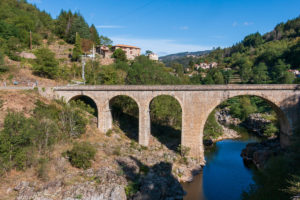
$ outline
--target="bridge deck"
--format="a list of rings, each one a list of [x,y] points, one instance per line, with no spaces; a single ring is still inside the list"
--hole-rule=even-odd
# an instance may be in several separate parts
[[[300,85],[292,84],[263,84],[259,85],[249,84],[242,84],[238,85],[100,85],[92,86],[88,85],[84,86],[69,86],[55,87],[53,91],[218,91],[223,90],[221,91],[232,90],[300,90]]]

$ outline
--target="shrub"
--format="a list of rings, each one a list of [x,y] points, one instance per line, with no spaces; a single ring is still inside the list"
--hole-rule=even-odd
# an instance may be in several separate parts
[[[48,163],[48,159],[44,158],[41,158],[39,161],[38,165],[37,174],[38,178],[39,178],[44,181],[47,181],[49,178],[49,174],[48,176],[49,170]]]
[[[89,143],[87,142],[84,142],[80,143],[75,143],[73,146],[72,150],[68,151],[67,150],[67,155],[72,166],[79,168],[81,168],[86,169],[91,167],[91,160],[94,159],[96,153],[96,149]]]
[[[40,49],[35,52],[36,57],[36,62],[33,66],[34,73],[40,76],[48,78],[53,79],[57,76],[59,69],[59,64],[57,60],[55,59],[55,55],[53,52],[46,48],[41,48],[43,49]]]
[[[137,182],[133,182],[131,180],[125,188],[125,192],[127,197],[130,197],[137,193],[139,188],[139,183]]]

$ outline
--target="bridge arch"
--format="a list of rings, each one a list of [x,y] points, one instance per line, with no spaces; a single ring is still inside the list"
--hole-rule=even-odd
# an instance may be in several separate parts
[[[202,129],[202,134],[204,134],[205,123],[206,123],[210,114],[220,105],[224,102],[233,98],[238,97],[248,96],[251,97],[257,97],[265,101],[272,109],[276,114],[280,127],[280,140],[282,145],[284,146],[283,142],[284,143],[285,135],[290,135],[292,132],[292,128],[290,123],[286,114],[280,106],[279,103],[276,102],[270,98],[267,97],[263,95],[258,94],[244,93],[246,94],[229,95],[225,98],[217,102],[206,111],[204,123]],[[201,135],[202,139],[204,135]]]
[[[131,95],[123,94],[118,94],[111,97],[110,97],[108,101],[109,109],[111,117],[111,124],[114,121],[118,122],[118,125],[121,130],[130,138],[135,140],[138,141],[139,137],[139,115],[140,105],[138,101],[133,97]]]
[[[99,112],[97,104],[95,100],[91,97],[87,95],[81,94],[80,95],[76,95],[72,97],[68,100],[68,104],[69,103],[72,101],[81,101],[88,105],[92,108],[93,108],[94,112],[92,114],[96,117],[98,118],[98,112]]]
[[[163,144],[168,148],[172,150],[177,151],[180,144],[182,140],[182,136],[183,112],[183,107],[180,99],[174,95],[168,94],[159,94],[152,97],[149,103],[150,125],[151,134],[159,140]],[[176,118],[179,117],[179,119]]]

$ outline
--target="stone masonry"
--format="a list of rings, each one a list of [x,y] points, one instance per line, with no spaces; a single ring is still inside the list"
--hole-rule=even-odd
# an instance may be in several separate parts
[[[115,97],[121,95],[125,95],[130,97],[135,100],[139,108],[139,142],[141,145],[148,146],[151,133],[149,107],[153,98],[162,95],[168,95],[174,97],[180,103],[182,110],[182,128],[181,145],[190,148],[190,156],[204,162],[203,132],[205,123],[209,115],[219,104],[228,99],[236,96],[247,95],[251,95],[260,97],[266,100],[273,107],[277,114],[281,125],[281,133],[280,140],[283,147],[289,145],[291,136],[298,127],[298,121],[300,114],[299,104],[300,90],[300,85],[197,85],[199,86],[191,85],[155,86],[123,86],[82,86],[62,87],[52,88],[54,96],[54,98],[64,98],[67,102],[79,96],[87,96],[91,98],[97,106],[98,112],[98,128],[104,133],[112,128],[112,116],[109,105],[110,100]]]

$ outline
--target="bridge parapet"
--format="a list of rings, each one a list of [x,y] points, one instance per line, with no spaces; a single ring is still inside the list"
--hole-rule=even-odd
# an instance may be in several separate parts
[[[182,146],[190,147],[190,156],[200,159],[200,161],[204,161],[203,132],[205,123],[209,115],[219,104],[228,99],[237,96],[248,95],[261,97],[267,101],[274,109],[278,116],[281,127],[281,140],[282,146],[288,145],[290,137],[294,131],[299,126],[298,119],[300,119],[300,108],[299,104],[300,94],[300,85],[281,85],[276,85],[153,85],[149,86],[131,85],[80,86],[62,87],[57,87],[53,88],[54,96],[59,98],[63,97],[67,102],[78,95],[87,96],[94,100],[98,108],[98,126],[101,131],[105,132],[112,127],[112,119],[109,106],[109,101],[113,98],[120,95],[128,96],[135,100],[139,107],[139,143],[145,146],[149,145],[150,132],[151,128],[150,123],[149,107],[152,99],[160,95],[166,95],[173,96],[180,104],[182,108],[182,136],[181,140]]]

